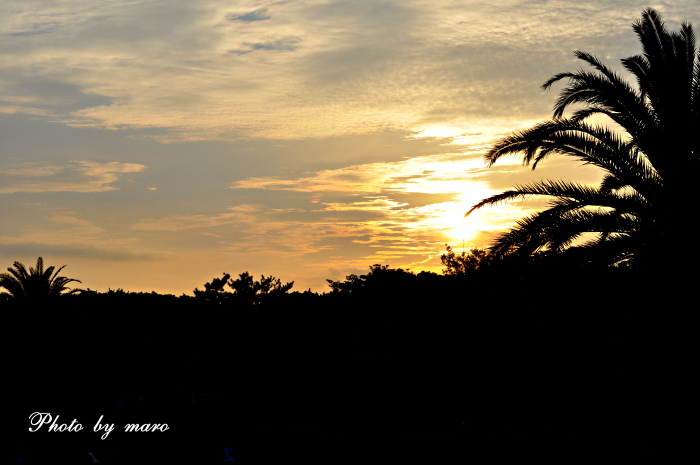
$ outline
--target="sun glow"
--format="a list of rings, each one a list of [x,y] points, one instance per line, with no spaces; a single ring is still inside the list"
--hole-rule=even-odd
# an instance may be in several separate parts
[[[483,224],[479,222],[479,218],[475,217],[464,217],[466,205],[460,204],[453,210],[445,211],[439,220],[448,227],[446,232],[451,238],[451,242],[456,242],[465,241],[472,242],[478,234],[478,230],[483,229]]]
[[[484,211],[476,211],[465,217],[465,213],[475,204],[467,201],[459,201],[445,204],[430,221],[430,226],[435,230],[440,232],[444,242],[450,244],[457,244],[466,243],[466,247],[486,247],[495,233],[503,229],[502,224],[494,222],[493,212]]]
[[[497,232],[503,229],[504,222],[523,215],[516,205],[496,209],[485,208],[464,216],[475,204],[499,191],[490,186],[484,177],[492,171],[484,166],[480,146],[458,153],[418,157],[395,162],[358,165],[334,170],[325,170],[298,179],[253,178],[233,183],[230,188],[284,190],[314,193],[316,205],[324,206],[318,214],[341,219],[346,214],[364,220],[343,223],[347,230],[340,236],[369,235],[369,239],[353,243],[369,243],[391,249],[395,256],[425,254],[428,248],[434,250],[436,243],[459,244],[463,242],[469,247],[486,247]],[[400,242],[403,246],[401,251],[391,248]]]
[[[433,125],[419,128],[417,134],[413,137],[422,137],[420,138],[428,137],[447,138],[451,138],[459,136],[464,132],[464,127],[460,128],[448,126],[438,125]]]

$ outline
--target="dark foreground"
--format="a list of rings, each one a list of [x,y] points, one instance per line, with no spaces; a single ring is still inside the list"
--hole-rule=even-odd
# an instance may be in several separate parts
[[[3,463],[14,463],[20,456],[27,463],[86,463],[86,450],[104,464],[171,463],[222,463],[226,447],[236,464],[325,463],[501,463],[512,460],[566,463],[580,459],[657,463],[695,452],[689,422],[695,422],[689,402],[696,363],[690,339],[692,304],[673,288],[650,289],[634,280],[616,286],[615,292],[577,282],[566,288],[564,276],[554,288],[517,282],[494,290],[486,282],[454,289],[453,283],[438,284],[429,292],[414,288],[397,288],[351,295],[290,295],[258,305],[226,309],[189,299],[152,295],[121,294],[65,297],[50,302],[3,305],[4,381],[10,388],[4,421],[10,432],[4,438]],[[28,432],[32,412],[59,414],[59,424],[76,420],[85,427],[81,432]],[[169,424],[166,432],[124,433],[127,423]],[[116,427],[104,441],[92,428],[100,417]]]

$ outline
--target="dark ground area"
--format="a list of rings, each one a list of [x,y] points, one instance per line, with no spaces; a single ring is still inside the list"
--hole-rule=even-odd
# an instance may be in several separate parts
[[[513,460],[566,463],[580,459],[656,463],[696,452],[691,403],[695,365],[690,333],[692,304],[667,287],[648,293],[634,278],[606,292],[600,282],[564,284],[570,277],[562,276],[559,284],[533,286],[531,282],[516,282],[493,291],[485,282],[455,287],[455,281],[436,281],[429,289],[413,286],[376,289],[354,294],[289,294],[259,305],[228,308],[172,296],[119,293],[64,297],[53,301],[3,305],[5,350],[4,379],[9,390],[3,463],[14,463],[19,456],[29,463],[83,463],[88,450],[102,463],[220,463],[228,446],[238,464],[295,463],[502,463]],[[49,412],[69,424],[75,417],[86,428],[78,433],[28,432],[32,412]],[[168,423],[168,432],[123,433],[126,423]],[[116,428],[104,441],[91,429],[101,415]]]

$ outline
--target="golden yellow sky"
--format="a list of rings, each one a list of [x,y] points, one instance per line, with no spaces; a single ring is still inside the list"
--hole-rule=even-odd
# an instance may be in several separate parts
[[[538,88],[551,75],[579,67],[571,51],[585,49],[619,70],[619,58],[637,53],[639,47],[630,26],[645,6],[654,6],[673,29],[679,20],[698,18],[697,0],[651,5],[638,1],[395,1],[188,1],[3,0],[0,17],[0,268],[18,260],[30,265],[41,255],[47,264],[68,265],[64,273],[91,288],[186,293],[223,272],[273,275],[295,283],[294,290],[326,291],[325,279],[365,272],[372,263],[437,272],[445,245],[485,246],[499,232],[544,202],[536,199],[484,209],[464,220],[463,215],[477,201],[519,183],[546,178],[567,178],[595,184],[601,174],[570,161],[550,159],[533,173],[513,158],[486,169],[481,156],[497,138],[550,117],[555,93]]]

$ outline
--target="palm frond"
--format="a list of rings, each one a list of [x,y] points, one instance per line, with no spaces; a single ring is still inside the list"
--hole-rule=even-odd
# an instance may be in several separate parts
[[[553,119],[513,133],[497,142],[485,155],[486,165],[491,166],[504,155],[522,156],[523,165],[535,169],[540,162],[552,155],[571,157],[602,169],[606,175],[598,188],[560,181],[547,181],[517,186],[505,192],[488,197],[472,207],[466,215],[482,207],[533,195],[546,196],[551,199],[547,209],[519,220],[515,227],[499,236],[492,247],[493,256],[527,255],[544,251],[555,256],[569,250],[595,250],[601,252],[597,260],[611,264],[633,260],[639,263],[654,263],[652,248],[662,248],[683,216],[694,207],[690,205],[695,184],[700,175],[700,141],[695,135],[700,124],[700,54],[691,24],[684,22],[678,32],[669,33],[657,12],[649,7],[632,26],[642,45],[642,53],[622,59],[622,64],[636,78],[636,87],[628,83],[592,54],[576,50],[575,55],[593,69],[556,74],[542,85],[545,90],[560,80],[568,80],[554,104]],[[625,133],[586,123],[593,115],[605,115],[620,126]],[[564,117],[564,112],[574,104],[583,106],[574,111],[571,117]],[[592,232],[596,239],[581,243]]]
[[[617,177],[613,175],[608,173],[604,177],[599,188],[600,192],[611,192],[622,188],[628,185],[622,181]]]
[[[542,122],[532,128],[517,132],[501,140],[484,157],[490,167],[501,157],[510,154],[522,154],[524,166],[532,164],[534,169],[540,161],[552,154],[556,154],[574,157],[584,162],[598,167],[618,177],[646,197],[651,197],[658,188],[662,181],[652,164],[640,152],[632,142],[625,142],[622,138],[606,128],[591,126],[581,121],[562,119]]]
[[[44,270],[43,257],[38,257],[36,267],[30,267],[29,272],[21,262],[14,262],[14,268],[8,268],[8,273],[0,273],[0,287],[5,287],[14,298],[34,298],[51,297],[60,295],[65,291],[70,290],[65,286],[71,282],[82,282],[78,280],[57,275],[66,266],[63,266],[54,272],[55,266],[50,266]],[[72,289],[69,293],[73,293]]]

